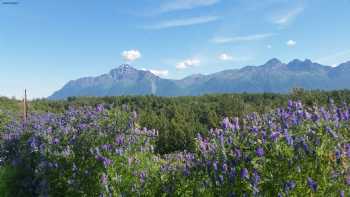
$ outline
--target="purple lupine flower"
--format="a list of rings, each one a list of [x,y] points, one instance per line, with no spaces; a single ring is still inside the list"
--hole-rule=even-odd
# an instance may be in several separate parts
[[[235,156],[237,159],[241,158],[242,155],[241,150],[236,148],[234,151]]]
[[[337,160],[339,160],[341,157],[341,151],[338,149],[336,149],[335,154]]]
[[[231,145],[232,145],[233,141],[232,137],[230,135],[227,141],[228,144]]]
[[[226,163],[223,163],[222,168],[222,170],[225,174],[228,170],[228,167]]]
[[[30,146],[32,151],[37,151],[38,150],[38,146],[39,142],[38,141],[35,137],[31,137],[28,141],[28,143]]]
[[[312,120],[312,114],[306,111],[304,113],[304,118],[307,120]]]
[[[293,138],[289,135],[288,130],[289,129],[285,129],[284,132],[284,136],[286,140],[288,145],[293,145]]]
[[[316,192],[317,190],[317,185],[318,187],[317,182],[315,182],[312,178],[308,177],[307,180],[308,185],[313,192]]]
[[[345,197],[345,193],[342,189],[340,192],[340,197]]]
[[[112,145],[110,144],[103,144],[102,147],[102,149],[106,151],[110,151],[112,149]]]
[[[350,158],[350,143],[345,145],[345,149],[346,153],[345,153],[348,158]]]
[[[78,126],[78,127],[80,130],[84,130],[88,128],[88,126],[86,124],[82,123],[81,122]]]
[[[248,179],[249,177],[249,173],[247,168],[243,168],[241,171],[241,178],[244,179]]]
[[[263,157],[264,155],[264,149],[262,147],[258,147],[256,150],[256,155],[259,157]]]
[[[227,130],[227,129],[231,127],[231,125],[230,121],[228,117],[227,117],[225,118],[224,118],[221,124],[222,124],[223,129]]]
[[[218,170],[218,162],[216,161],[214,161],[213,164],[214,171],[217,172]]]
[[[253,185],[258,185],[260,181],[260,177],[259,173],[255,170],[253,172]]]
[[[296,108],[302,110],[303,108],[302,102],[299,100],[296,102]]]
[[[230,182],[233,183],[236,176],[236,170],[234,168],[230,168],[230,172],[229,177]]]
[[[239,119],[240,118],[237,117],[233,118],[233,123],[234,131],[236,131],[240,130]]]
[[[289,191],[293,190],[294,189],[296,185],[295,181],[291,180],[292,181],[287,181],[286,185],[285,183],[284,189],[286,193]]]
[[[190,174],[190,170],[188,165],[186,163],[184,170],[183,174],[184,172],[184,176],[189,176]]]
[[[334,138],[338,138],[338,136],[335,131],[334,131],[329,127],[328,126],[324,129]]]
[[[266,131],[264,128],[261,132],[262,138],[262,143],[265,144],[266,142],[266,137],[267,139],[266,135]]]
[[[288,108],[292,109],[293,107],[293,101],[292,100],[288,100]]]
[[[101,104],[100,104],[96,106],[96,112],[102,112],[104,110],[104,106]]]
[[[104,172],[101,176],[100,180],[102,184],[102,185],[106,186],[108,183],[108,178],[106,174]]]
[[[327,111],[322,107],[321,106],[320,111],[322,115],[322,118],[326,121],[328,121],[330,117],[330,115],[328,111]]]
[[[271,140],[275,142],[276,142],[278,138],[280,135],[280,133],[276,131],[274,132],[272,132],[270,136]]]
[[[56,145],[60,142],[58,138],[55,138],[51,141],[53,142],[51,143]]]
[[[320,116],[318,112],[316,110],[312,115],[311,120],[316,123],[318,123],[321,117]]]
[[[103,164],[106,169],[109,165],[111,165],[113,161],[112,160],[105,157],[103,157]]]
[[[139,176],[141,184],[142,183],[146,182],[145,181],[146,176],[146,172],[142,171]]]
[[[253,126],[250,130],[251,132],[257,134],[259,130],[258,129],[256,126]]]
[[[202,137],[200,133],[197,133],[197,140],[202,141],[203,138]]]
[[[97,160],[102,162],[105,168],[106,168],[110,165],[111,165],[113,161],[103,156],[99,155],[97,155],[96,158]]]
[[[123,135],[119,135],[116,137],[116,141],[115,141],[117,145],[121,146],[122,145],[124,144],[124,136]]]
[[[224,135],[222,134],[221,133],[219,137],[221,146],[224,146]]]

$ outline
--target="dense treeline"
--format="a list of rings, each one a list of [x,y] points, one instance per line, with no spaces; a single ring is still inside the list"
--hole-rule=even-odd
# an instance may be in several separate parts
[[[156,150],[160,153],[168,153],[180,150],[193,150],[194,146],[194,142],[193,137],[198,133],[206,134],[210,128],[218,128],[223,117],[241,117],[252,112],[265,113],[280,106],[286,105],[289,99],[296,100],[300,100],[307,105],[318,104],[325,105],[331,97],[337,103],[345,102],[350,103],[350,91],[346,90],[332,91],[328,92],[322,91],[305,91],[300,89],[296,89],[288,95],[282,94],[265,93],[263,94],[250,94],[246,93],[240,94],[216,94],[193,97],[167,97],[145,96],[130,96],[108,97],[99,98],[95,97],[71,97],[64,101],[54,101],[43,99],[31,101],[29,106],[30,112],[43,112],[62,113],[70,107],[74,107],[95,106],[102,103],[108,108],[114,108],[117,113],[131,113],[135,111],[138,115],[137,122],[141,127],[153,128],[159,130],[159,137],[156,143]],[[11,112],[21,114],[20,102],[12,99],[0,98],[0,121],[4,122],[6,119],[6,113]]]

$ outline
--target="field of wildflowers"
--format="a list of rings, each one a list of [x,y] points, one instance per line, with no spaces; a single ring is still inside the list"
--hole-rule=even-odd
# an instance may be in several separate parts
[[[1,126],[2,131],[0,141],[0,196],[350,196],[350,108],[345,102],[337,107],[331,99],[327,106],[318,106],[306,107],[299,101],[289,101],[288,105],[263,114],[253,113],[243,117],[224,118],[220,128],[214,128],[207,132],[198,134],[195,140],[195,151],[184,151],[161,155],[154,151],[159,131],[139,127],[135,121],[136,113],[125,114],[102,105],[90,107],[71,108],[63,113],[30,114],[29,119],[25,122],[15,117],[5,118]]]

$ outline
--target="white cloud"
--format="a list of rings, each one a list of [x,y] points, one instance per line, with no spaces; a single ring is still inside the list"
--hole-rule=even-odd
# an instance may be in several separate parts
[[[294,47],[296,45],[296,41],[292,40],[288,40],[286,43],[287,46],[290,47]]]
[[[304,8],[305,7],[296,7],[296,8],[289,10],[285,12],[281,15],[277,16],[272,19],[272,22],[279,25],[283,25],[287,24],[294,19],[301,13],[303,12]]]
[[[190,26],[194,25],[203,24],[216,21],[220,18],[217,16],[199,16],[201,17],[196,17],[180,19],[164,21],[158,23],[153,25],[147,26],[144,27],[147,29],[162,29],[175,27]]]
[[[226,37],[217,37],[212,39],[211,41],[218,44],[233,43],[248,41],[255,41],[262,40],[273,36],[276,34],[270,33],[266,33],[264,34],[257,34],[244,36]]]
[[[220,2],[220,0],[170,0],[166,3],[162,4],[160,8],[160,12],[167,12],[181,10],[187,10],[199,7],[211,6]]]
[[[124,60],[127,61],[134,61],[140,58],[141,58],[141,54],[140,51],[136,50],[125,50],[127,51],[123,51],[121,54]]]
[[[223,61],[228,61],[233,60],[233,57],[230,55],[226,53],[223,53],[219,55],[219,59]]]
[[[183,61],[176,64],[176,69],[180,69],[178,70],[190,68],[196,66],[200,64],[200,60],[195,58],[191,58],[193,59],[188,59]]]

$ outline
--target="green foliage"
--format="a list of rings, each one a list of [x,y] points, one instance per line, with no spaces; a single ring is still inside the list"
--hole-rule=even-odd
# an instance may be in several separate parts
[[[260,94],[250,94],[246,93],[238,94],[214,94],[195,97],[191,96],[179,97],[136,96],[100,97],[71,97],[66,100],[54,101],[43,99],[35,100],[30,102],[29,107],[29,111],[42,113],[47,112],[58,113],[62,113],[70,107],[81,107],[94,106],[103,103],[111,109],[115,109],[113,117],[120,117],[117,121],[126,122],[126,113],[130,113],[135,110],[139,116],[137,119],[138,126],[155,129],[159,131],[160,137],[156,145],[156,151],[163,154],[184,150],[193,150],[193,138],[197,132],[205,135],[210,128],[216,128],[220,127],[220,122],[223,117],[242,117],[252,112],[266,113],[277,107],[287,104],[288,99],[299,100],[308,105],[317,104],[324,105],[328,103],[329,98],[335,99],[335,103],[350,102],[350,90],[326,91],[308,91],[301,89],[295,89],[289,94],[264,93]],[[0,108],[4,111],[20,112],[18,101],[4,98],[0,98]],[[125,112],[124,116],[119,114]]]
[[[0,133],[2,133],[4,131],[6,123],[7,125],[10,120],[10,117],[4,113],[0,110]]]

